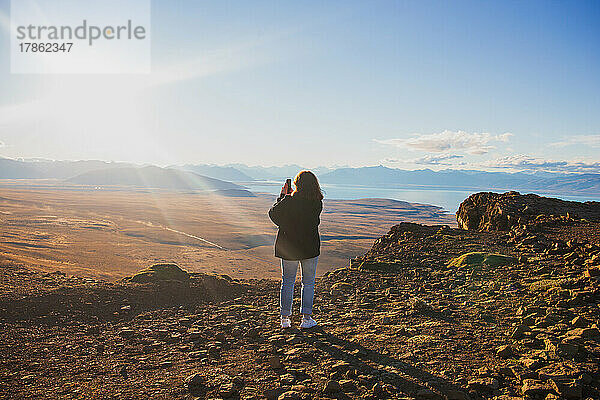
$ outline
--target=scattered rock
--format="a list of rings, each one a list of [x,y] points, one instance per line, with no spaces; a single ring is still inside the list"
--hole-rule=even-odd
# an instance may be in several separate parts
[[[219,395],[225,399],[227,399],[235,396],[239,393],[234,384],[235,383],[228,382],[230,383],[224,383],[220,385],[219,390]]]
[[[263,394],[267,400],[278,400],[279,398],[285,391],[283,388],[280,387],[276,388],[264,389]]]
[[[571,321],[571,325],[575,327],[582,328],[584,328],[590,325],[590,321],[585,318],[581,316],[577,316]]]
[[[324,393],[333,394],[340,392],[342,389],[339,382],[334,380],[329,380],[325,385],[323,391]]]
[[[538,370],[537,373],[540,379],[545,381],[550,379],[560,381],[572,379],[576,379],[581,373],[579,369],[570,364],[564,363],[553,363]]]
[[[531,397],[540,396],[544,396],[550,392],[550,387],[545,383],[539,380],[531,379],[524,379],[522,383],[521,392],[524,396],[533,396]]]
[[[287,391],[278,396],[277,400],[296,400],[300,399],[300,395],[297,391],[291,390],[289,391]]]
[[[551,379],[549,382],[552,389],[562,397],[568,400],[578,400],[582,399],[583,394],[582,390],[582,386],[580,382],[573,380],[563,382],[556,380]]]
[[[584,277],[589,278],[599,278],[600,276],[600,267],[589,267],[591,268],[587,268],[584,272]]]
[[[524,333],[528,332],[531,329],[525,324],[519,324],[513,331],[511,335],[511,338],[517,340],[523,337]]]
[[[330,367],[330,371],[344,373],[348,371],[351,366],[350,364],[344,361],[340,361],[334,364]]]
[[[501,358],[505,358],[504,359],[512,357],[514,353],[514,351],[511,345],[505,345],[498,347],[496,350],[496,355]]]
[[[204,378],[198,373],[190,375],[186,379],[186,383],[188,390],[192,395],[197,397],[201,396],[203,391],[206,387]]]
[[[350,380],[340,380],[339,383],[340,387],[343,392],[353,392],[357,390],[357,387],[354,381]]]
[[[280,357],[275,355],[276,356],[273,356],[269,357],[269,366],[273,369],[282,369],[283,367]]]
[[[470,400],[470,396],[466,393],[462,391],[454,389],[451,389],[445,392],[447,400]]]
[[[354,286],[348,283],[343,282],[339,282],[332,285],[330,290],[330,294],[333,296],[341,296],[348,295],[353,293],[355,289]]]
[[[499,382],[496,378],[488,377],[486,378],[481,378],[470,380],[468,383],[468,388],[475,391],[480,392],[490,392],[499,389]]]
[[[573,329],[567,332],[567,336],[583,338],[594,338],[600,336],[600,331],[595,327],[591,328],[579,328]]]
[[[444,398],[440,394],[436,393],[430,389],[425,388],[417,391],[416,395],[416,399],[421,400],[443,400]]]

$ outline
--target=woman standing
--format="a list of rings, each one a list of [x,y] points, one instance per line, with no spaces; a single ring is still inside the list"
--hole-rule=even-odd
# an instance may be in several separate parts
[[[323,195],[316,177],[311,171],[302,171],[294,178],[294,184],[296,188],[293,192],[287,181],[283,187],[279,198],[269,211],[269,217],[279,228],[275,244],[275,256],[281,259],[282,275],[282,280],[280,292],[280,302],[281,324],[282,328],[291,328],[291,323],[293,293],[298,263],[301,267],[302,290],[301,299],[301,312],[303,316],[300,328],[305,329],[314,327],[318,323],[311,317],[312,311],[317,263],[320,252],[320,239],[318,229],[322,207]]]

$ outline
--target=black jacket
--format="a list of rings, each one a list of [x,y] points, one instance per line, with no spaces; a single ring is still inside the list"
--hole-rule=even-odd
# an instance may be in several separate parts
[[[275,244],[275,256],[287,260],[301,260],[315,257],[320,254],[320,239],[318,229],[320,222],[320,214],[322,210],[322,201],[318,200],[305,198],[300,195],[291,196],[286,195],[274,204],[269,211],[269,217],[279,228]]]

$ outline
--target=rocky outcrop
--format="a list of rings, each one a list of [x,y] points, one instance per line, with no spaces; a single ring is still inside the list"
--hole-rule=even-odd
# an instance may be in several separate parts
[[[425,266],[439,268],[445,268],[451,258],[460,256],[471,252],[475,243],[481,246],[480,249],[488,253],[496,253],[501,249],[497,246],[503,241],[498,238],[488,238],[484,241],[474,233],[442,225],[422,225],[414,223],[403,222],[392,227],[388,233],[375,241],[371,249],[363,255],[351,260],[351,267],[362,270],[381,271],[394,271],[401,268],[412,268],[420,266]]]
[[[128,279],[132,282],[141,283],[147,283],[165,281],[178,281],[183,282],[190,279],[188,272],[180,268],[177,264],[169,263],[160,263],[153,265],[147,269],[139,272]]]
[[[225,275],[219,275],[200,273],[189,273],[176,265],[168,263],[156,264],[132,276],[116,282],[109,282],[88,278],[69,276],[59,272],[43,273],[0,263],[0,274],[3,290],[0,290],[0,321],[42,321],[49,324],[59,324],[68,321],[90,321],[106,320],[111,321],[127,319],[140,313],[167,307],[180,306],[192,307],[216,301],[223,301],[235,298],[247,291],[248,286]]]
[[[521,195],[517,192],[512,191],[504,193],[483,192],[472,195],[462,202],[456,214],[459,227],[466,230],[495,231],[507,231],[515,226],[527,224],[540,219],[551,217],[559,219],[584,219],[592,221],[600,221],[600,202],[577,202],[539,196],[534,194]]]

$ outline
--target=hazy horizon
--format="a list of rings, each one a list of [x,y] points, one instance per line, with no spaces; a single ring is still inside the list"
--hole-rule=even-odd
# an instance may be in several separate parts
[[[347,168],[353,169],[382,167],[404,171],[425,171],[442,172],[446,171],[469,172],[486,172],[493,173],[502,172],[512,174],[518,173],[529,174],[543,173],[550,174],[600,174],[600,171],[586,172],[588,171],[564,171],[527,169],[527,167],[513,168],[479,168],[475,167],[471,168],[459,165],[428,165],[409,167],[404,167],[389,165],[382,163],[367,165],[328,165],[324,164],[310,165],[292,163],[278,164],[253,164],[237,162],[227,163],[222,162],[208,163],[200,161],[195,162],[163,164],[148,162],[133,162],[122,160],[98,159],[89,158],[55,159],[39,157],[8,157],[0,155],[0,159],[7,159],[15,161],[32,162],[102,162],[112,164],[127,164],[137,167],[154,166],[162,168],[179,167],[188,165],[193,166],[227,167],[244,166],[248,168],[280,168],[297,167],[301,169],[324,169],[332,171]]]

